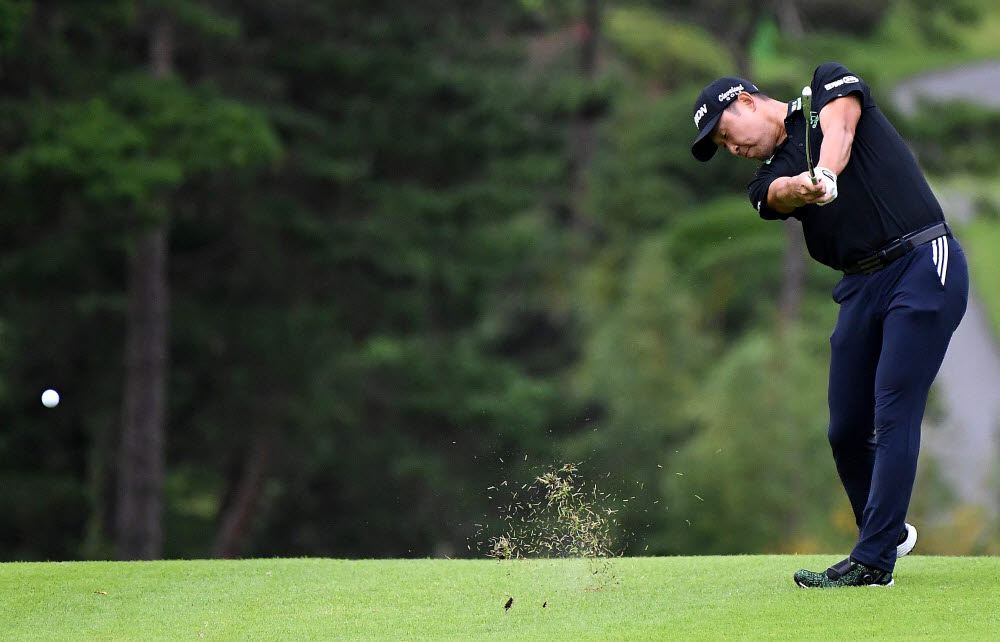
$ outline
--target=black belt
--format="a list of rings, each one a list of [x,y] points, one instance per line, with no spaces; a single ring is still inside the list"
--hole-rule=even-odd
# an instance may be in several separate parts
[[[894,261],[921,245],[942,236],[951,235],[951,231],[945,221],[904,236],[892,242],[879,251],[845,268],[843,272],[848,275],[860,273],[869,274],[882,269]]]

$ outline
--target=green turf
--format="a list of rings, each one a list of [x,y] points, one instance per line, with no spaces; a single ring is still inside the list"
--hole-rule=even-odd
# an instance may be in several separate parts
[[[895,587],[827,590],[799,590],[790,579],[798,567],[822,568],[838,560],[829,556],[741,556],[733,557],[623,558],[602,569],[585,560],[481,561],[417,560],[357,561],[294,559],[219,561],[20,563],[0,565],[0,639],[29,639],[333,639],[702,639],[763,638],[807,639],[908,638],[967,639],[989,637],[1000,631],[1000,557],[909,557],[899,562]],[[513,596],[509,612],[503,605]]]

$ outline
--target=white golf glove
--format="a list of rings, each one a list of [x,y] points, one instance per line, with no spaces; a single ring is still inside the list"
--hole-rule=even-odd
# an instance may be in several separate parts
[[[830,169],[818,166],[814,170],[816,177],[825,185],[828,200],[817,203],[818,205],[823,206],[832,202],[836,199],[838,194],[837,181],[837,175],[833,173]]]

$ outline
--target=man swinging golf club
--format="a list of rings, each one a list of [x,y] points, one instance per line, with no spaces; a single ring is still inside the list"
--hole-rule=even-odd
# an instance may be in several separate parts
[[[815,260],[845,274],[832,293],[841,310],[832,336],[828,399],[830,415],[829,438],[836,467],[853,509],[860,534],[850,557],[822,572],[799,570],[793,577],[801,587],[892,586],[895,561],[913,549],[917,531],[905,521],[917,467],[921,423],[929,390],[942,361],[951,337],[964,314],[969,293],[966,259],[944,220],[942,210],[905,143],[874,102],[868,85],[838,62],[819,65],[802,97],[785,103],[767,97],[745,78],[722,78],[705,87],[694,106],[694,120],[698,133],[691,150],[696,159],[707,162],[720,146],[735,155],[763,162],[748,187],[750,202],[763,219],[800,219],[808,251]],[[815,170],[807,166],[807,140],[810,156],[818,158]]]

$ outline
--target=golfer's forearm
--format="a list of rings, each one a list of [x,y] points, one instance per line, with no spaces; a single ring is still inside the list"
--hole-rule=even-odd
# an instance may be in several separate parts
[[[767,204],[769,208],[781,214],[789,214],[797,207],[801,205],[800,199],[796,200],[790,190],[791,184],[791,177],[779,177],[770,184],[767,195]]]
[[[824,137],[821,147],[821,152],[817,166],[829,168],[835,174],[839,176],[846,166],[850,158],[854,135],[854,129],[847,127],[846,123],[835,123],[830,132],[824,132]]]
[[[842,173],[850,158],[852,145],[862,109],[860,99],[854,95],[835,99],[826,105],[819,114],[820,125],[823,133],[823,140],[817,165],[829,169],[838,176]]]

